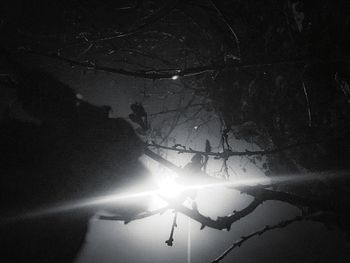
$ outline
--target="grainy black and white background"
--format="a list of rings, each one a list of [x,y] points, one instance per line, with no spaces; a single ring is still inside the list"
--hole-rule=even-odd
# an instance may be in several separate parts
[[[238,262],[242,263],[285,262],[349,262],[350,220],[348,213],[350,206],[350,65],[350,1],[265,0],[171,0],[105,0],[3,0],[0,6],[0,262],[75,262],[79,263],[152,262]],[[173,174],[164,159],[181,168],[185,177],[192,177],[195,173],[215,181],[236,183],[234,189],[225,186],[199,189],[175,199],[157,195],[144,195],[112,202],[99,202],[100,197],[112,194],[139,193],[156,189]],[[164,158],[156,161],[149,157],[149,150]],[[171,247],[169,240],[175,213],[176,219]],[[162,213],[151,213],[165,207]]]

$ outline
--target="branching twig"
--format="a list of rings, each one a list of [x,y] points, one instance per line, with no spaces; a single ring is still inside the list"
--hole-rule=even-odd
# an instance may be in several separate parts
[[[305,220],[311,220],[315,217],[319,217],[320,213],[314,213],[314,214],[303,216],[296,216],[295,218],[283,221],[275,225],[270,226],[268,225],[263,228],[260,230],[254,232],[246,236],[242,236],[241,238],[236,241],[226,250],[218,257],[214,260],[213,259],[212,263],[217,263],[224,259],[230,252],[236,248],[241,246],[247,241],[252,238],[256,236],[259,236],[263,234],[268,231],[280,228],[284,228],[293,223]]]
[[[246,156],[263,155],[274,154],[280,152],[281,152],[292,149],[298,147],[315,144],[322,143],[322,141],[311,141],[307,142],[303,142],[292,144],[285,146],[273,149],[267,150],[252,151],[248,150],[244,151],[237,151],[227,150],[227,149],[222,152],[209,152],[199,151],[189,148],[190,149],[165,146],[157,144],[154,142],[147,144],[148,147],[153,147],[172,151],[176,151],[179,153],[202,154],[200,155],[207,156],[212,156],[217,158],[220,159],[220,158],[225,159],[229,157],[236,156]]]
[[[148,26],[157,22],[166,16],[180,4],[181,0],[177,0],[173,1],[168,1],[156,12],[146,17],[135,26],[128,30],[123,32],[119,32],[115,34],[107,36],[91,39],[90,38],[89,43],[94,43],[106,41],[124,37],[132,35],[139,32],[141,30]],[[74,42],[75,43],[70,43],[65,46],[77,45],[86,43],[85,39],[84,41]]]
[[[285,202],[297,206],[302,206],[316,208],[323,210],[333,210],[331,202],[325,202],[325,200],[319,199],[306,198],[289,193],[265,189],[269,186],[260,185],[250,186],[242,183],[236,184],[232,183],[232,185],[225,186],[249,195],[261,202],[271,200],[275,200]],[[146,148],[144,153],[151,158],[172,170],[180,176],[187,176],[183,169],[177,166],[171,162],[158,155],[154,153],[150,150]],[[202,172],[200,176],[202,181],[207,181],[212,183],[216,183],[224,181],[212,177]],[[183,208],[183,213],[191,214],[192,213]],[[206,222],[205,216],[203,220],[205,226],[206,225],[205,220]],[[199,218],[196,219],[198,222],[202,222],[197,220]],[[196,213],[198,214],[198,210]]]
[[[191,209],[181,204],[168,199],[165,199],[169,204],[175,208],[175,210],[183,214],[200,223],[201,223],[201,229],[208,227],[216,229],[221,230],[225,229],[230,230],[232,224],[237,221],[253,212],[262,202],[260,200],[256,199],[245,208],[240,211],[235,211],[230,215],[222,217],[218,217],[217,220],[214,220],[201,214],[197,209]]]
[[[159,143],[162,143],[168,139],[171,134],[178,125],[178,123],[182,114],[184,110],[180,111],[178,111],[170,126],[170,127],[165,136],[163,137],[161,142]],[[190,105],[191,105],[194,99],[194,97],[192,97],[185,107],[185,109]],[[179,102],[179,106],[181,105],[182,101],[184,98],[184,94],[182,94],[182,97]]]
[[[171,208],[187,216],[200,223],[201,223],[201,229],[207,226],[208,227],[220,230],[226,229],[230,230],[232,224],[250,214],[261,204],[265,201],[274,200],[285,202],[295,206],[301,206],[313,208],[323,211],[331,211],[335,212],[343,207],[334,208],[331,202],[327,202],[321,199],[316,199],[306,198],[292,194],[268,189],[269,185],[257,185],[253,186],[241,184],[232,184],[231,188],[251,196],[255,199],[245,208],[239,211],[235,211],[231,214],[223,217],[219,217],[215,220],[212,219],[201,214],[196,207],[191,209],[181,204],[181,202],[161,196],[168,204],[168,206],[154,211],[142,213],[131,218],[126,218],[122,216],[100,216],[100,219],[109,220],[114,220],[123,221],[127,223],[131,221],[151,216],[155,214],[165,212],[166,210]],[[167,160],[147,149],[146,148],[145,153],[152,158],[161,163],[180,175],[184,174],[183,170]],[[212,180],[212,182],[218,182],[218,179],[214,179],[203,173],[203,175]],[[206,178],[200,176],[203,180]]]
[[[169,246],[172,246],[173,245],[174,237],[173,239],[174,235],[174,231],[177,226],[177,212],[175,212],[173,221],[170,235],[169,239],[164,242]]]
[[[269,186],[257,185],[253,186],[241,184],[235,185],[230,188],[237,190],[254,197],[262,202],[265,201],[279,201],[287,203],[291,205],[298,206],[310,207],[323,210],[332,210],[332,204],[321,199],[313,198],[306,198],[290,193],[289,193],[267,189],[265,189]]]
[[[252,186],[240,185],[233,188],[254,197],[254,200],[245,208],[240,211],[235,211],[230,215],[222,217],[218,217],[217,220],[214,220],[201,214],[198,210],[188,208],[177,202],[173,200],[167,199],[163,197],[164,200],[168,202],[171,207],[194,220],[202,224],[201,228],[208,227],[216,229],[221,230],[225,229],[230,230],[232,224],[248,215],[254,211],[257,207],[265,201],[274,200],[285,202],[295,206],[303,206],[307,207],[318,208],[323,211],[330,211],[330,204],[321,200],[315,200],[303,198],[292,194],[276,191],[265,189],[264,186]]]
[[[90,61],[77,61],[73,59],[62,56],[58,54],[46,54],[34,51],[28,50],[20,50],[27,53],[46,57],[58,60],[68,64],[72,66],[77,66],[93,70],[117,74],[134,77],[154,80],[169,79],[173,78],[174,76],[185,77],[198,75],[203,74],[209,72],[227,69],[234,69],[239,70],[251,68],[261,68],[279,65],[282,64],[292,64],[305,63],[305,61],[285,61],[273,63],[258,64],[254,64],[238,65],[230,63],[224,63],[220,65],[208,65],[189,68],[183,69],[176,68],[172,69],[163,69],[143,71],[131,71],[120,68],[116,68],[105,66],[100,66]]]

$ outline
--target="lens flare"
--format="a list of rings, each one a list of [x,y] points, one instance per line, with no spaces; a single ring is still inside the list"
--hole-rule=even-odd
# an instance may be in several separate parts
[[[317,180],[325,180],[336,177],[342,178],[349,174],[349,171],[345,171],[341,172],[325,173],[291,175],[277,176],[271,179],[271,178],[264,177],[242,180],[223,181],[218,179],[214,182],[207,182],[204,180],[200,184],[198,179],[196,183],[187,185],[176,183],[176,177],[172,175],[168,175],[158,181],[158,189],[151,189],[148,191],[119,193],[92,198],[68,203],[63,205],[59,205],[48,208],[35,211],[16,217],[10,219],[21,219],[44,216],[47,214],[58,213],[80,208],[109,205],[117,204],[126,201],[142,197],[153,196],[172,198],[176,199],[182,192],[190,190],[209,188],[222,187],[234,188],[243,185],[248,185],[252,186],[257,185],[268,185],[276,183],[289,182],[297,183],[299,182]]]
[[[158,184],[159,188],[158,193],[154,193],[159,195],[171,198],[175,198],[179,196],[183,190],[182,191],[182,186],[177,183],[176,183],[174,178],[165,178],[165,179],[160,181]]]

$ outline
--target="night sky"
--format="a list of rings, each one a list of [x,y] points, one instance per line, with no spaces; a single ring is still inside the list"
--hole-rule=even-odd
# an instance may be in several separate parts
[[[76,0],[70,1],[17,0],[0,3],[0,164],[1,184],[0,262],[153,262],[212,262],[234,243],[242,240],[242,245],[229,252],[220,262],[350,262],[349,246],[350,228],[347,212],[350,205],[349,167],[350,163],[350,90],[349,41],[346,36],[350,32],[349,15],[350,5],[345,1],[263,1],[155,1],[114,1]],[[174,199],[167,199],[170,191],[109,203],[93,204],[100,197],[155,190],[174,176],[178,178],[195,178],[197,185],[203,180],[237,183],[235,187],[218,186],[195,190],[195,198],[185,191]],[[148,156],[147,148],[181,169],[172,171],[163,161],[156,161]],[[137,219],[142,214],[167,206],[166,212]],[[175,213],[177,217],[172,246],[167,245]],[[200,154],[199,168],[188,170],[196,153]],[[238,221],[225,224],[224,220],[233,215],[239,215]],[[204,224],[207,217],[218,223],[219,228]],[[100,215],[117,216],[119,220],[101,220]],[[258,235],[248,238],[255,231],[263,231]],[[256,202],[256,207],[246,212]]]

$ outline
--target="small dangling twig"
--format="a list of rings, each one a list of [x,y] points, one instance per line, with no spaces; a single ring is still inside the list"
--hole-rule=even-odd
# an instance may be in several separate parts
[[[308,117],[309,122],[308,123],[309,127],[313,126],[312,125],[312,117],[310,103],[308,94],[306,85],[304,81],[302,83],[303,89],[305,96],[307,105]]]
[[[174,234],[174,230],[176,226],[177,228],[177,222],[176,224],[177,218],[177,212],[175,212],[175,213],[172,226],[170,235],[169,239],[164,242],[169,246],[172,246],[173,245],[174,237],[173,239]]]

